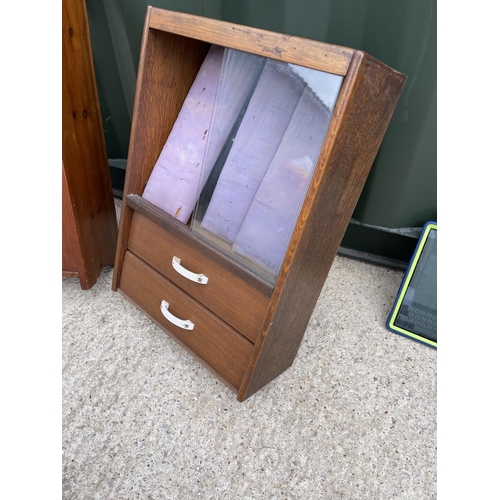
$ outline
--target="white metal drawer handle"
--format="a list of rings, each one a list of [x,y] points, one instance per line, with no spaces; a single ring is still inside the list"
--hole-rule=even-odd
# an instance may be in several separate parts
[[[172,260],[172,265],[175,270],[180,274],[190,280],[202,284],[207,284],[209,278],[202,274],[197,274],[190,271],[185,268],[181,265],[181,261],[179,257],[174,256]]]
[[[163,300],[161,304],[161,311],[165,318],[170,322],[177,326],[186,330],[193,330],[195,325],[189,320],[183,320],[178,318],[170,313],[168,309],[169,303]]]

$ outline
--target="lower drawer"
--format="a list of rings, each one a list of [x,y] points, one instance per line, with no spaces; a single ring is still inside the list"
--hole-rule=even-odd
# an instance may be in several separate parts
[[[250,359],[254,345],[183,292],[130,252],[127,252],[124,259],[119,287],[120,291],[154,320],[165,330],[183,344],[217,373],[235,387],[239,388]],[[173,324],[180,318],[179,326]],[[186,325],[193,328],[187,330]],[[164,302],[169,305],[166,309]]]

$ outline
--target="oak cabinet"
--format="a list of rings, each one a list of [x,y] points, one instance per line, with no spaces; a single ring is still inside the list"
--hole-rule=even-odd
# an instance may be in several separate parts
[[[238,395],[242,402],[286,370],[293,362],[312,313],[407,78],[364,52],[215,20],[149,7],[146,16],[141,52],[118,241],[112,287],[124,295]]]

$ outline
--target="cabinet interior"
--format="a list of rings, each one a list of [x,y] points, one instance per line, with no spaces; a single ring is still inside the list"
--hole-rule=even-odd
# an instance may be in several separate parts
[[[165,212],[164,217],[178,219],[210,245],[272,287],[275,283],[322,146],[344,78],[338,75],[225,47],[206,43],[150,28],[144,58],[147,69],[140,94],[154,97],[154,107],[151,98],[142,105],[143,121],[154,118],[155,128],[142,138],[140,147],[144,148],[142,189],[139,194]],[[157,110],[169,110],[159,118]]]

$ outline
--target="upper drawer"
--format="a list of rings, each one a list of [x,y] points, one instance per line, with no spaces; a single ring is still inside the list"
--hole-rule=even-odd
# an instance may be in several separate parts
[[[127,252],[124,259],[119,289],[137,306],[141,309],[217,373],[236,388],[240,386],[253,350],[253,345],[246,339],[216,317],[131,253]],[[191,322],[192,330],[182,327]]]
[[[173,226],[168,231],[136,211],[133,216],[128,243],[128,248],[134,253],[234,328],[253,342],[258,338],[269,303],[270,298],[251,284],[245,281],[243,272],[237,274],[225,264],[224,259],[207,246],[202,244],[188,232]],[[189,279],[189,273],[203,274],[207,279],[206,284]],[[173,260],[175,256],[180,263],[181,269],[178,264],[174,267]]]

